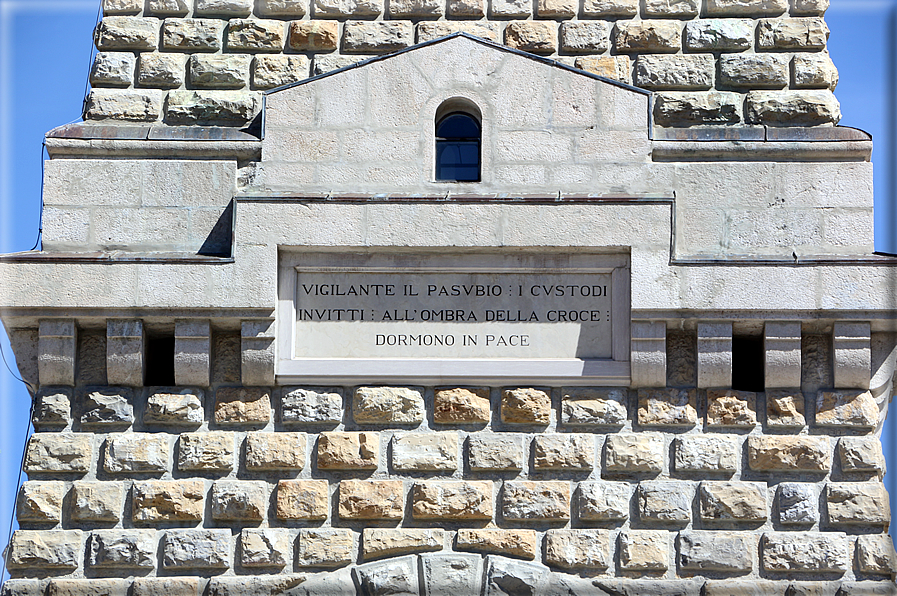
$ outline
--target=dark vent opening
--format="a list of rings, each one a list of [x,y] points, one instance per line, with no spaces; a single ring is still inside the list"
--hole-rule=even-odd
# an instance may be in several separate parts
[[[175,347],[175,337],[149,337],[146,343],[146,359],[145,386],[170,386],[175,385],[174,363]]]
[[[732,346],[732,360],[733,364],[732,377],[732,389],[744,391],[763,392],[765,387],[765,357],[763,340],[762,336],[734,336]]]

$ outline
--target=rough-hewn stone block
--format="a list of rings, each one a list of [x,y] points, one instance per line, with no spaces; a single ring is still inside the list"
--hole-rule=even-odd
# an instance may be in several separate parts
[[[626,390],[622,389],[570,388],[566,388],[562,390],[561,407],[561,423],[565,425],[578,426],[600,426],[619,427],[624,425],[627,419],[626,398]]]
[[[788,8],[788,0],[707,0],[705,10],[708,15],[719,16],[773,16],[783,14]]]
[[[309,576],[302,574],[285,574],[227,577],[213,577],[208,584],[207,596],[238,596],[257,595],[264,596],[276,594],[293,594],[298,593],[307,594],[304,585],[300,592],[296,591],[300,585],[304,584]]]
[[[102,7],[103,15],[128,14],[138,14],[143,8],[144,4],[143,0],[102,0]]]
[[[77,522],[117,522],[121,520],[124,498],[122,484],[115,482],[95,482],[86,481],[74,483],[71,495],[71,519]]]
[[[479,424],[488,423],[491,418],[491,414],[488,388],[466,389],[462,388],[436,390],[435,395],[433,420],[435,424]]]
[[[635,433],[631,434],[608,435],[605,445],[605,470],[609,472],[623,472],[627,473],[640,472],[659,472],[663,470],[664,464],[664,443],[663,436],[658,433]]]
[[[817,396],[815,425],[823,427],[853,427],[871,429],[877,426],[879,418],[879,411],[876,402],[869,391],[820,391]]]
[[[199,51],[215,51],[221,49],[221,42],[226,22],[215,19],[170,19],[165,20],[162,27],[162,49],[172,51],[194,52]]]
[[[286,17],[294,17],[298,18],[304,16],[307,10],[307,3],[303,0],[257,0],[256,5],[256,13],[261,16]]]
[[[253,119],[259,111],[260,103],[259,95],[253,92],[237,91],[212,91],[177,90],[169,92],[166,115],[166,121],[173,124],[193,124],[226,125],[243,124]]]
[[[603,21],[588,22],[582,21],[569,21],[561,24],[560,31],[560,51],[567,53],[598,53],[606,51],[609,47],[609,25]]]
[[[155,19],[126,16],[110,16],[103,19],[97,27],[94,38],[98,50],[152,50],[156,48],[158,41],[159,21]]]
[[[373,22],[349,21],[344,25],[342,47],[344,52],[357,53],[369,52],[374,53],[390,52],[410,46],[413,42],[413,28],[411,22],[401,21],[379,21]]]
[[[121,428],[129,426],[134,420],[132,401],[133,401],[133,390],[122,387],[95,387],[80,391],[80,400],[82,404],[83,412],[81,416],[81,425],[85,428],[95,428],[108,427]]]
[[[697,422],[697,411],[696,407],[697,393],[695,389],[641,389],[638,393],[638,423],[643,426],[694,426]]]
[[[483,471],[522,470],[524,461],[524,436],[517,434],[486,434],[479,433],[468,436],[468,460],[471,471],[478,472]]]
[[[128,87],[133,83],[136,60],[134,54],[126,52],[97,52],[90,74],[91,85],[95,87]]]
[[[153,87],[166,89],[179,87],[184,83],[185,75],[185,59],[182,55],[159,53],[141,53],[139,57],[137,69],[137,85],[144,87]]]
[[[537,389],[507,389],[502,392],[501,411],[501,419],[503,423],[512,424],[546,425],[550,422],[551,400],[549,394]]]
[[[306,437],[304,433],[272,432],[252,432],[247,434],[245,448],[245,461],[246,469],[253,471],[276,470],[302,470],[305,464],[306,442]]]
[[[639,8],[639,0],[584,0],[582,10],[584,16],[591,17],[631,17],[637,15]]]
[[[626,520],[629,516],[629,502],[632,491],[629,483],[617,482],[584,481],[579,483],[577,490],[577,502],[578,519],[586,521],[617,521]]]
[[[448,0],[446,8],[446,15],[450,18],[480,18],[485,16],[486,12],[486,0]]]
[[[187,63],[187,70],[190,82],[194,86],[200,88],[233,89],[240,89],[246,87],[249,81],[249,73],[250,57],[246,55],[223,55],[217,54],[211,55],[197,54],[190,57]]]
[[[752,436],[748,437],[748,465],[753,471],[774,472],[826,472],[831,469],[832,457],[831,448],[828,438],[824,437],[800,436]]]
[[[354,535],[351,530],[343,529],[302,529],[299,534],[296,544],[296,567],[337,567],[351,563],[354,559]]]
[[[268,497],[267,482],[216,481],[213,486],[211,494],[211,508],[212,518],[216,520],[235,521],[260,521],[264,519],[267,508]]]
[[[263,52],[281,52],[284,47],[284,34],[285,26],[283,21],[263,19],[233,19],[228,22],[226,41],[228,51]]]
[[[674,463],[674,467],[677,472],[736,472],[741,459],[740,441],[736,436],[718,435],[684,435],[676,440]]]
[[[57,428],[67,426],[71,421],[71,401],[72,393],[71,389],[64,387],[42,387],[35,396],[35,408],[32,422],[37,430],[41,430],[49,428]]]
[[[897,572],[897,555],[894,548],[893,541],[889,535],[865,535],[857,537],[857,550],[856,559],[859,570],[865,573],[884,574],[892,574]]]
[[[379,434],[371,432],[352,433],[340,432],[324,432],[319,435],[317,450],[317,465],[319,469],[336,470],[372,470],[377,468],[379,455]]]
[[[216,401],[214,415],[215,422],[220,425],[264,425],[269,422],[271,414],[270,394],[267,388],[251,387],[221,387],[216,392]]]
[[[401,480],[384,480],[374,481],[352,480],[343,480],[339,486],[339,517],[345,519],[402,519],[404,510],[403,484]]]
[[[182,471],[213,471],[224,472],[232,470],[234,466],[234,434],[227,432],[204,432],[200,433],[184,433],[180,435],[178,453],[178,469]]]
[[[202,480],[178,480],[176,481],[159,481],[135,482],[133,489],[133,518],[135,522],[152,523],[175,521],[198,521],[203,520],[205,487]]]
[[[394,469],[398,471],[455,471],[458,466],[458,434],[453,432],[444,432],[438,433],[430,432],[428,433],[406,433],[394,435],[392,441],[392,464]]]
[[[748,93],[746,107],[746,120],[748,124],[764,124],[776,126],[812,126],[826,124],[836,124],[840,119],[841,115],[839,103],[830,91],[784,91],[778,92],[752,91]]]
[[[703,481],[700,485],[699,494],[700,512],[702,520],[708,523],[721,522],[758,522],[767,520],[767,497],[766,484],[755,482],[733,482]]]
[[[611,549],[610,532],[606,530],[581,530],[553,529],[547,531],[545,537],[545,563],[552,566],[568,569],[588,568],[593,569],[606,569],[611,565],[613,549]]]
[[[39,433],[31,436],[27,444],[24,463],[24,471],[28,474],[55,473],[70,473],[83,474],[89,470],[92,450],[91,439],[89,435],[61,433]]]
[[[743,101],[742,97],[737,93],[715,92],[711,91],[706,93],[668,92],[655,94],[654,113],[655,122],[661,126],[685,126],[703,124],[737,123],[741,121],[741,105]]]
[[[505,27],[504,40],[505,45],[516,49],[534,53],[555,53],[558,43],[557,30],[557,24],[552,22],[526,21],[512,21]]]
[[[279,480],[276,495],[276,515],[279,520],[322,520],[327,518],[329,507],[329,497],[328,482],[324,480]]]
[[[678,552],[680,568],[684,570],[701,571],[735,571],[748,572],[752,570],[753,564],[753,553],[756,549],[757,538],[751,534],[741,533],[696,531],[684,531],[679,534],[679,547]]]
[[[194,596],[201,596],[205,587],[206,582],[200,578],[196,577],[189,577],[145,578],[139,577],[134,579],[131,596],[157,596],[161,595]]]
[[[493,506],[492,499],[493,485],[491,481],[440,481],[438,482],[416,482],[412,489],[412,513],[415,519],[491,519],[493,515]]]
[[[838,71],[828,53],[816,53],[812,54],[796,54],[792,62],[793,80],[794,89],[811,89],[815,88],[828,89],[833,89],[837,86],[839,79]]]
[[[481,21],[438,21],[434,22],[421,22],[417,24],[417,34],[418,44],[456,33],[461,32],[495,42],[498,41],[498,23]],[[463,3],[460,1],[448,0],[450,7]],[[473,4],[482,4],[484,0],[473,0]]]
[[[383,0],[312,0],[313,14],[314,18],[335,17],[374,17],[380,15],[383,10]]]
[[[82,532],[78,530],[31,531],[27,530],[15,530],[8,548],[8,559],[7,564],[10,569],[36,569],[73,570],[78,568],[81,556]]]
[[[677,52],[681,47],[681,31],[678,23],[669,21],[657,20],[643,20],[641,21],[618,21],[616,27],[615,46],[618,52]]]
[[[106,472],[115,474],[128,473],[143,473],[164,472],[169,469],[169,435],[145,433],[126,433],[110,435],[106,440],[103,455],[103,467]]]
[[[578,11],[578,0],[537,0],[536,5],[536,16],[539,18],[571,18],[576,16]]]
[[[253,0],[194,0],[194,10],[196,14],[230,16],[249,16],[252,10],[253,4]]]
[[[202,404],[204,393],[201,389],[182,389],[170,388],[156,390],[149,395],[143,419],[146,424],[152,424],[182,426],[198,426],[204,421],[204,412]]]
[[[388,11],[391,18],[429,18],[438,17],[443,14],[445,3],[434,0],[396,0],[388,3]]]
[[[878,472],[883,474],[885,470],[885,461],[881,441],[876,437],[871,436],[867,437],[843,437],[839,439],[837,450],[842,471],[847,472]]]
[[[759,22],[757,40],[759,49],[793,50],[814,49],[821,49],[825,47],[828,38],[829,30],[822,18],[791,18],[787,19],[764,19]]]
[[[743,51],[751,48],[754,37],[754,22],[748,19],[707,19],[686,23],[684,44],[687,49],[694,51]]]
[[[805,399],[803,394],[796,390],[772,390],[766,392],[767,410],[767,425],[776,428],[796,428],[803,427],[806,423],[805,414]]]
[[[850,561],[850,543],[844,534],[831,532],[822,533],[808,532],[798,533],[767,533],[762,536],[762,565],[765,570],[771,572],[842,572],[849,569]]]
[[[532,3],[521,0],[490,0],[489,4],[490,6],[489,16],[493,18],[526,18],[532,14]]]
[[[285,426],[300,425],[331,425],[338,424],[342,418],[342,410],[343,398],[340,388],[320,388],[284,387],[281,399],[281,420]]]
[[[815,524],[818,520],[818,497],[813,485],[802,483],[781,483],[778,487],[778,500],[779,518],[781,523],[794,525],[805,524]]]
[[[533,441],[533,454],[534,470],[574,470],[583,471],[593,469],[595,464],[595,447],[593,435],[589,434],[563,434],[537,435]]]
[[[453,594],[480,594],[483,571],[483,558],[475,554],[452,553],[425,554],[420,556],[421,570],[421,585],[426,596],[449,596]]]
[[[303,56],[281,55],[259,56],[253,59],[252,76],[252,84],[254,89],[269,89],[293,83],[309,77],[309,62],[307,57]]]
[[[419,389],[396,387],[360,387],[355,390],[353,401],[353,416],[356,423],[384,425],[394,424],[405,425],[416,425],[423,422],[425,413],[423,398]]]
[[[417,558],[413,556],[403,557],[356,566],[351,570],[361,593],[380,596],[392,593],[413,596],[419,596],[419,583]]]
[[[106,596],[129,596],[130,580],[126,579],[97,579],[53,579],[46,585],[46,596],[92,596],[99,594]]]
[[[524,481],[509,481],[504,483],[502,493],[502,517],[507,520],[565,520],[570,518],[570,507],[571,499],[569,483],[560,481],[544,481],[540,482]]]
[[[724,390],[717,390],[709,389],[707,393],[708,406],[707,415],[707,427],[750,427],[757,425],[756,406],[756,393],[746,391]]]
[[[62,511],[62,504],[65,491],[64,483],[57,481],[42,482],[36,481],[25,481],[20,489],[17,502],[16,514],[18,522],[55,523],[61,521]]]
[[[712,56],[700,55],[640,55],[636,61],[634,80],[638,86],[650,89],[672,90],[709,89],[713,86],[713,78],[715,66],[715,61]]]
[[[199,529],[195,530],[172,530],[167,532],[163,538],[162,559],[162,567],[166,569],[226,569],[230,566],[231,536],[230,530],[212,529]]]
[[[159,15],[163,16],[170,15],[176,15],[181,16],[186,15],[189,11],[192,3],[188,0],[149,0],[146,7],[148,13],[154,15]]]
[[[628,571],[662,571],[668,568],[670,561],[670,533],[662,530],[630,530],[621,532],[620,537],[619,553],[621,569]]]
[[[731,87],[762,88],[782,88],[788,85],[789,77],[788,67],[790,58],[784,55],[770,54],[738,54],[720,57],[720,84]]]
[[[636,494],[640,518],[642,522],[666,524],[683,524],[691,521],[692,502],[694,494],[694,487],[689,483],[660,481],[662,482],[644,482],[640,483]]]
[[[457,550],[500,554],[527,559],[534,559],[537,552],[537,536],[535,531],[531,530],[471,529],[462,529],[457,531],[456,546]]]
[[[109,568],[152,569],[155,565],[155,555],[156,543],[154,530],[117,530],[96,530],[92,532],[88,549],[88,562],[91,568]]]
[[[879,482],[870,482],[866,483],[828,483],[826,493],[826,499],[829,521],[833,524],[889,525],[890,520],[890,511],[888,494],[883,484]]]
[[[373,559],[385,557],[389,557],[411,553],[442,550],[445,539],[445,532],[441,529],[412,529],[408,528],[392,529],[364,528],[362,535],[362,554],[365,559]]]
[[[240,536],[240,542],[241,562],[244,567],[253,568],[266,568],[271,567],[282,568],[287,565],[289,557],[289,536],[286,530],[265,528],[259,529],[242,529]]]

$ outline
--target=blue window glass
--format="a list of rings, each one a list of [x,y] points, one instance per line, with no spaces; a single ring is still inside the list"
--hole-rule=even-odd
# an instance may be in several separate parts
[[[442,181],[480,181],[480,144],[481,134],[479,122],[469,114],[457,112],[446,116],[439,121],[436,127],[436,179]]]

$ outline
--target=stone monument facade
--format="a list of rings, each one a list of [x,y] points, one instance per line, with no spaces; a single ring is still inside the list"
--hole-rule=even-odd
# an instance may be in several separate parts
[[[871,138],[839,126],[822,0],[469,1],[105,0],[85,120],[47,133],[43,251],[0,256],[1,313],[23,377],[35,387],[34,432],[27,450],[4,596],[540,595],[837,596],[897,594],[880,431],[895,384],[897,261],[873,255]]]

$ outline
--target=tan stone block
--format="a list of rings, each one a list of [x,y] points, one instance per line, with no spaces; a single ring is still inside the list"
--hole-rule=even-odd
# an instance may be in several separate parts
[[[796,472],[800,471],[815,472],[826,472],[831,469],[832,455],[828,437],[794,436],[749,436],[748,441],[748,464],[751,470],[769,472]]]
[[[245,448],[245,461],[246,469],[253,471],[276,470],[302,470],[305,464],[306,438],[305,433],[275,432],[251,432],[247,434]]]
[[[724,482],[704,481],[700,483],[699,496],[701,518],[706,522],[758,522],[767,520],[767,492],[765,483],[751,482]]]
[[[881,440],[873,435],[868,437],[843,437],[838,440],[838,453],[842,471],[847,472],[878,472],[882,475],[886,469]]]
[[[170,390],[156,390],[149,395],[145,412],[143,418],[145,423],[150,424],[188,426],[199,426],[204,420],[203,403],[204,391],[196,389],[185,389],[178,391]],[[137,80],[141,85],[168,87],[177,87],[183,82],[184,62],[181,56],[158,53],[140,54],[140,67]]]
[[[279,52],[283,50],[285,37],[284,33],[285,25],[282,21],[265,19],[233,19],[228,22],[226,41],[228,51],[265,52]]]
[[[417,24],[417,35],[418,43],[429,41],[455,33],[462,32],[495,42],[498,41],[498,23],[493,23],[481,21],[436,21],[434,22],[422,22]]]
[[[539,470],[578,470],[582,471],[594,469],[595,459],[595,447],[593,435],[587,434],[555,434],[537,435],[533,441],[534,469]]]
[[[713,56],[700,54],[694,55],[680,55],[642,55],[637,57],[633,78],[634,82],[639,86],[649,89],[668,90],[704,90],[712,88],[715,69],[715,61]]]
[[[700,10],[701,4],[700,0],[646,0],[645,7],[644,16],[649,17],[693,17],[698,15]]]
[[[675,126],[704,124],[735,123],[740,122],[743,100],[741,94],[725,92],[714,92],[668,92],[655,94],[654,115],[655,122],[661,126]]]
[[[503,484],[502,497],[502,517],[507,520],[565,520],[570,518],[570,510],[571,498],[569,482],[557,481],[508,481]]]
[[[455,471],[458,466],[458,435],[454,432],[428,432],[426,433],[407,433],[394,435],[392,441],[392,458],[393,468],[398,471]]]
[[[289,554],[289,535],[287,530],[262,528],[260,529],[242,529],[240,536],[240,549],[242,566],[249,568],[266,568],[273,567],[282,568],[287,565]]]
[[[551,566],[569,569],[587,568],[592,569],[606,569],[611,565],[613,558],[613,551],[611,547],[611,536],[609,530],[585,530],[551,529],[545,533],[545,563]]]
[[[306,0],[257,0],[256,7],[257,14],[261,16],[292,17],[298,18],[304,16],[307,10],[307,4]]]
[[[793,50],[802,49],[821,49],[826,46],[829,30],[823,18],[818,17],[810,17],[806,18],[768,19],[761,20],[758,26],[758,49],[789,49]]]
[[[420,424],[424,419],[424,402],[420,391],[412,388],[396,387],[360,387],[355,390],[352,406],[355,422],[359,424],[375,424],[379,425],[392,424]]]
[[[505,45],[516,49],[534,53],[543,53],[550,54],[555,52],[558,46],[558,27],[556,23],[552,22],[524,21],[512,21],[505,27],[504,40]]]
[[[105,443],[103,466],[105,471],[111,474],[164,472],[169,469],[169,435],[150,433],[125,433],[109,435]]]
[[[298,55],[277,55],[275,56],[257,56],[253,62],[253,77],[252,82],[255,89],[270,89],[294,83],[309,77],[309,61],[307,57]]]
[[[820,391],[817,398],[815,426],[832,427],[846,426],[871,429],[877,426],[879,419],[879,412],[877,404],[869,391]]]
[[[85,481],[73,483],[71,499],[71,519],[78,522],[117,522],[121,520],[124,500],[122,483],[113,482],[98,482]]]
[[[221,387],[216,392],[216,402],[214,414],[215,423],[222,425],[265,425],[270,421],[271,411],[270,392],[265,388],[235,387]]]
[[[536,15],[540,18],[570,18],[575,17],[578,11],[578,0],[537,0],[536,5]]]
[[[104,18],[97,27],[94,38],[98,50],[152,50],[156,48],[158,41],[159,22],[157,19],[126,16],[112,16]]]
[[[97,52],[90,74],[91,85],[95,87],[129,87],[133,82],[134,69],[136,60],[134,55],[129,52]]]
[[[805,413],[805,396],[799,391],[775,390],[766,392],[767,410],[767,424],[771,427],[801,427],[806,424]]]
[[[663,436],[657,433],[631,433],[627,434],[608,435],[605,444],[605,470],[609,472],[659,472],[663,470],[664,464],[664,443]]]
[[[178,469],[182,471],[231,471],[234,466],[234,433],[224,432],[204,432],[200,433],[184,433],[180,435],[178,454]]]
[[[336,567],[352,563],[354,559],[354,535],[351,530],[343,529],[301,529],[296,544],[296,567]]]
[[[627,419],[626,398],[626,389],[564,388],[562,392],[561,403],[561,422],[565,425],[588,426],[623,426]],[[577,31],[592,23],[585,22],[575,23],[562,23],[562,32],[566,32],[575,25]],[[572,51],[568,47],[565,51]]]
[[[736,471],[741,460],[741,440],[735,436],[709,435],[684,435],[676,440],[675,457],[674,467],[677,472],[732,472]]]
[[[621,569],[628,571],[661,571],[668,569],[670,556],[669,532],[660,530],[629,530],[621,533],[619,551]]]
[[[782,14],[788,9],[788,0],[707,0],[705,10],[707,15],[720,16],[772,16]]]
[[[791,15],[822,15],[829,8],[830,0],[793,0]]]
[[[893,545],[893,541],[889,535],[865,535],[857,537],[857,563],[859,570],[865,573],[890,574],[897,572],[897,554]]]
[[[771,54],[736,54],[738,55],[721,56],[719,63],[719,83],[729,87],[752,88],[783,88],[787,86],[789,79],[788,65],[789,57],[785,55]]]
[[[583,5],[583,15],[587,17],[631,17],[637,15],[639,8],[639,0],[584,0]]]
[[[600,53],[606,51],[609,47],[609,24],[603,21],[568,21],[560,24],[560,50],[565,53]]]
[[[201,596],[205,587],[206,581],[197,577],[189,577],[179,578],[175,577],[159,578],[143,578],[139,577],[134,579],[132,591],[132,596]]]
[[[124,14],[138,14],[143,8],[144,3],[143,0],[102,0],[102,9],[104,15]]]
[[[169,18],[164,21],[162,28],[162,49],[172,51],[183,51],[187,52],[202,51],[215,51],[221,49],[221,41],[226,21],[215,19],[175,19]]]
[[[575,67],[600,76],[624,82],[630,85],[631,81],[631,59],[627,56],[599,56],[595,57],[578,57],[575,62]]]
[[[468,459],[471,471],[516,470],[522,470],[524,461],[523,435],[503,433],[477,433],[469,436],[468,441]]]
[[[190,10],[189,0],[149,0],[147,7],[147,13],[155,15],[186,15]]]
[[[473,424],[488,423],[491,418],[491,414],[488,388],[467,389],[463,388],[441,389],[435,392],[434,413],[433,419],[435,424]]]
[[[826,498],[829,520],[831,524],[856,524],[886,526],[890,523],[890,511],[888,494],[883,484],[879,482],[869,482],[867,483],[831,483],[827,484]]]
[[[403,484],[401,480],[385,480],[375,481],[353,480],[342,480],[339,486],[339,516],[343,519],[402,519],[404,510],[404,503]]]
[[[398,50],[413,45],[413,30],[411,21],[377,21],[373,22],[359,21],[349,21],[344,24],[342,49],[346,52],[357,53],[380,53]]]
[[[643,20],[641,21],[618,21],[616,27],[616,42],[615,46],[618,52],[624,53],[629,52],[677,52],[682,46],[680,26],[675,21],[655,20]]]
[[[327,518],[329,507],[329,489],[327,480],[279,480],[276,497],[276,515],[279,520],[322,520]]]
[[[638,421],[641,426],[694,426],[697,422],[697,391],[693,389],[667,389],[640,389],[638,393]]]
[[[324,432],[319,435],[317,450],[317,465],[319,469],[334,470],[373,470],[378,467],[379,449],[379,434],[371,432],[352,433],[342,432]]]
[[[443,549],[445,538],[445,532],[441,529],[392,529],[364,528],[362,535],[362,555],[367,560],[419,552],[438,551]]]
[[[33,531],[16,530],[8,547],[8,559],[7,564],[9,569],[74,570],[78,568],[82,549],[82,532],[78,530]]]
[[[682,525],[691,521],[692,503],[694,492],[691,483],[679,482],[661,481],[657,482],[643,482],[638,485],[637,498],[640,520],[644,522],[651,522],[661,524],[669,524]]]
[[[492,481],[440,481],[438,482],[415,482],[412,489],[412,514],[415,519],[491,519],[493,515],[493,504],[492,499],[493,485]]]
[[[707,423],[708,427],[736,427],[753,426],[757,425],[756,406],[756,393],[752,392],[731,390],[719,390],[709,389],[707,393],[708,404]]]
[[[818,88],[834,90],[839,81],[838,71],[828,52],[808,54],[796,54],[792,62],[793,76],[793,84],[795,88],[802,89]]]
[[[502,422],[508,424],[521,424],[546,425],[550,422],[551,400],[549,394],[542,390],[525,389],[507,389],[502,392],[501,413]]]
[[[535,531],[531,530],[472,529],[462,529],[457,531],[456,550],[489,553],[491,553],[533,560],[537,552],[537,536]]]
[[[393,18],[419,18],[438,17],[442,15],[445,3],[437,0],[391,0],[388,4],[389,15]]]
[[[841,117],[840,104],[830,90],[809,90],[807,91],[751,91],[747,94],[746,115],[745,121],[749,124],[763,124],[777,126],[813,126],[827,124],[837,124]]]
[[[203,520],[205,487],[203,480],[177,480],[175,481],[157,481],[135,482],[133,489],[133,499],[132,516],[135,523],[152,523],[174,521],[199,521]]]
[[[16,513],[19,522],[55,523],[61,520],[63,499],[65,492],[65,486],[63,482],[55,481],[46,482],[32,481],[25,481],[19,492]]]
[[[774,572],[843,572],[850,568],[850,543],[843,533],[831,532],[789,532],[787,533],[764,533],[761,545],[761,559],[764,570]]]
[[[262,521],[267,510],[268,496],[267,482],[216,481],[213,485],[211,496],[211,506],[212,518],[216,520],[233,521]]]
[[[448,0],[447,4],[446,13],[447,17],[464,18],[480,18],[486,15],[486,0]]]
[[[92,435],[65,433],[37,433],[32,435],[27,444],[23,470],[28,474],[51,473],[74,473],[83,474],[89,470],[92,450],[91,441]]]

